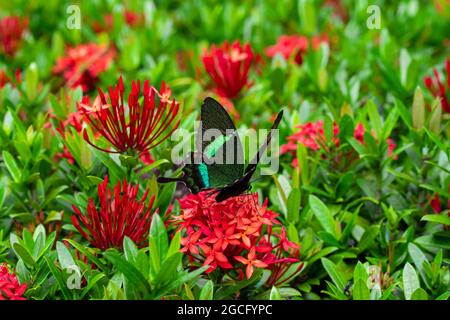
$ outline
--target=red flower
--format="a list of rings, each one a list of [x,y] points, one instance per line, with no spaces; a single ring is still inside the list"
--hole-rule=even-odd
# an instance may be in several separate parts
[[[303,60],[303,55],[307,51],[309,47],[309,43],[308,38],[304,36],[289,35],[281,35],[275,45],[266,48],[265,52],[267,56],[273,58],[277,54],[281,54],[285,60],[287,60],[294,56],[294,61],[298,64],[302,64]],[[311,45],[313,49],[317,49],[322,42],[326,41],[326,39],[322,37],[314,37],[311,41]]]
[[[10,273],[8,268],[7,268],[6,264],[0,264],[0,300],[27,300],[22,296],[26,290],[27,286],[26,284],[20,284],[14,273]]]
[[[291,56],[295,56],[294,61],[298,64],[302,64],[302,55],[307,51],[308,47],[308,40],[306,37],[293,35],[291,36],[285,35],[281,35],[278,39],[277,43],[275,45],[268,47],[265,51],[267,56],[273,58],[277,54],[281,54],[284,59],[288,60]]]
[[[99,74],[107,69],[111,63],[115,55],[115,51],[109,48],[105,45],[98,45],[94,43],[80,45],[74,48],[68,48],[64,57],[60,57],[53,69],[53,72],[57,74],[63,74],[66,81],[66,85],[71,88],[75,88],[80,85],[84,91],[88,91],[93,88],[98,79]]]
[[[103,182],[98,185],[98,195],[101,208],[98,211],[91,197],[86,210],[87,214],[82,214],[76,206],[72,206],[76,215],[72,216],[72,223],[81,234],[85,238],[95,247],[104,250],[111,248],[122,248],[124,236],[126,236],[133,240],[139,246],[144,245],[147,239],[151,221],[151,209],[154,203],[154,195],[146,206],[146,200],[149,192],[147,189],[140,200],[137,200],[139,185],[128,185],[125,179],[122,185],[119,181],[112,193],[111,189],[107,189],[108,179],[107,175]]]
[[[273,236],[284,238],[275,245],[270,242],[272,235],[272,226],[280,223],[276,220],[277,214],[267,209],[267,200],[262,206],[258,205],[258,194],[236,196],[219,203],[210,195],[210,191],[204,191],[195,195],[191,194],[180,200],[181,215],[174,217],[174,222],[184,233],[181,243],[182,247],[181,251],[188,255],[191,262],[209,266],[208,273],[218,268],[225,272],[243,277],[244,271],[248,280],[251,277],[255,268],[265,268],[274,270],[273,276],[275,280],[279,279],[280,271],[275,268],[282,261],[288,269],[292,262],[298,262],[298,246],[285,239],[285,233]],[[291,256],[291,260],[282,260],[285,255]],[[290,248],[296,246],[296,252]],[[269,233],[264,235],[265,228]],[[280,267],[281,272],[285,269]]]
[[[132,82],[131,87],[131,92],[128,96],[128,103],[125,107],[124,100],[125,96],[122,78],[120,76],[118,85],[113,88],[109,87],[109,103],[106,96],[100,88],[99,95],[92,105],[87,104],[83,102],[77,106],[87,118],[91,126],[95,132],[103,136],[116,150],[115,152],[122,153],[129,152],[141,154],[157,146],[170,136],[173,131],[179,126],[179,120],[173,125],[179,110],[179,103],[175,100],[169,100],[170,96],[170,90],[163,82],[162,89],[159,93],[155,88],[150,86],[148,81],[144,81],[143,92],[141,95],[141,85],[140,81]],[[106,152],[114,152],[97,146],[92,143],[89,138],[86,130],[84,130],[84,137],[86,141],[96,148]]]
[[[0,89],[2,89],[6,84],[10,82],[10,78],[7,76],[5,71],[4,70],[0,70]]]
[[[445,112],[450,113],[450,99],[449,95],[450,91],[450,59],[447,59],[445,63],[446,83],[442,83],[440,76],[435,67],[434,72],[434,78],[431,76],[425,77],[424,82],[425,85],[432,94],[436,97],[441,99],[441,104],[442,108]]]
[[[267,282],[268,286],[278,286],[290,280],[300,272],[304,264],[299,262],[298,258],[297,258],[300,253],[300,249],[299,245],[288,240],[286,234],[284,227],[283,226],[280,234],[274,234],[275,237],[279,239],[277,244],[273,246],[269,252],[266,248],[272,235],[272,229],[270,228],[265,240],[262,246],[257,248],[258,251],[264,253],[263,259],[268,263],[268,269],[271,270],[271,274]],[[297,263],[297,266],[292,264]]]
[[[22,19],[17,16],[6,16],[0,20],[0,53],[3,53],[8,56],[13,56],[16,52],[20,44],[23,34],[25,30],[28,26],[28,19],[26,18]]]
[[[202,57],[202,61],[205,69],[215,84],[218,94],[231,99],[237,97],[243,88],[245,86],[249,86],[248,76],[251,65],[254,59],[254,54],[252,49],[248,43],[242,46],[239,41],[235,41],[231,46],[227,41],[217,48],[214,44],[211,48],[210,52],[205,51]]]
[[[441,200],[438,193],[435,193],[430,203],[430,205],[434,213],[439,214],[444,210],[441,204]],[[447,199],[446,210],[450,210],[450,199]],[[450,185],[449,183],[448,190],[450,193]],[[448,216],[450,217],[450,211],[448,212]]]
[[[13,80],[9,77],[8,76],[4,70],[0,70],[0,89],[1,89],[8,83],[10,83],[13,87],[15,83],[16,84],[20,84],[21,82],[21,73],[20,69],[16,69],[15,76],[15,81]]]
[[[242,257],[240,256],[236,256],[235,259],[245,265],[246,265],[246,279],[250,279],[253,273],[253,267],[262,268],[266,268],[268,265],[262,261],[257,259],[256,258],[256,250],[254,246],[253,248],[251,248],[248,254],[247,258]]]
[[[297,125],[298,131],[287,138],[288,142],[280,147],[280,154],[290,153],[295,156],[297,148],[297,144],[300,143],[311,150],[318,150],[325,146],[324,123],[320,120],[316,122],[309,122],[303,125]],[[354,138],[364,145],[364,139],[365,129],[362,123],[358,123],[354,131]],[[333,141],[335,146],[338,147],[340,142],[338,137],[339,131],[339,126],[335,122],[333,129]],[[388,156],[392,156],[394,150],[396,146],[394,141],[388,137],[387,141],[388,147]],[[292,166],[297,167],[298,163],[297,159],[294,159]]]

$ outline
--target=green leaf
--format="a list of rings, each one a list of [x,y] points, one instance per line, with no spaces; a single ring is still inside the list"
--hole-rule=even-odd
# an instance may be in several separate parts
[[[446,292],[437,297],[435,300],[448,300],[450,296],[450,291],[448,292]]]
[[[356,282],[359,280],[363,281],[365,283],[367,282],[368,276],[368,275],[363,264],[359,261],[358,262],[354,270],[354,272],[353,281]]]
[[[406,263],[403,269],[403,286],[405,298],[407,300],[411,300],[412,295],[416,290],[420,288],[419,280],[416,272],[412,265],[410,263]]]
[[[101,273],[99,273],[92,278],[88,280],[88,284],[87,285],[83,290],[80,295],[80,299],[83,299],[84,296],[86,296],[86,294],[90,292],[90,291],[97,283],[97,282],[106,277],[105,274]]]
[[[446,216],[448,215],[433,214],[429,214],[422,217],[421,220],[424,221],[434,222],[450,226],[450,217]]]
[[[309,195],[309,204],[313,212],[323,229],[337,238],[337,234],[335,228],[335,222],[333,217],[328,208],[320,199],[313,195]]]
[[[356,300],[370,300],[370,291],[367,286],[366,281],[361,280],[357,280],[354,285],[353,288],[353,299]]]
[[[126,236],[124,237],[123,246],[124,254],[127,261],[132,262],[137,255],[138,254],[138,250],[136,246],[132,240],[128,237]]]
[[[206,282],[202,289],[200,293],[199,299],[202,300],[213,300],[213,282],[210,280]]]
[[[369,116],[370,121],[371,125],[375,132],[377,138],[380,138],[382,133],[382,121],[377,107],[373,101],[369,100],[366,104],[365,107]]]
[[[418,86],[415,91],[412,109],[412,118],[413,126],[416,130],[420,130],[423,128],[425,119],[425,103],[423,94],[421,88]]]
[[[279,291],[276,287],[277,286],[272,286],[272,289],[271,290],[269,299],[272,300],[282,300],[281,295]]]
[[[105,265],[92,251],[93,250],[89,248],[79,244],[73,240],[71,239],[65,239],[65,241],[66,241],[79,251],[79,252],[83,254],[100,269],[102,270],[106,270],[106,266]]]
[[[427,283],[427,278],[424,265],[428,265],[428,269],[429,267],[431,270],[431,266],[426,257],[424,253],[413,243],[409,243],[408,246],[408,252],[420,274],[425,283]]]
[[[163,222],[158,214],[154,214],[152,220],[150,231],[149,241],[150,255],[150,261],[152,268],[151,267],[154,277],[160,271],[161,265],[167,254],[168,250],[168,236]]]
[[[180,248],[181,236],[180,232],[176,232],[174,236],[171,241],[170,246],[168,250],[167,257],[171,257],[170,256],[179,252],[180,252]]]
[[[18,166],[12,155],[7,151],[2,151],[3,160],[8,171],[13,179],[16,183],[19,183],[21,179],[21,170]]]
[[[181,273],[181,276],[180,276],[175,280],[171,282],[171,283],[164,287],[164,289],[152,297],[154,299],[159,299],[164,295],[167,293],[172,291],[179,287],[180,287],[185,283],[187,283],[191,281],[197,277],[209,268],[208,266],[204,266],[200,268],[199,268],[192,272],[188,273]]]
[[[429,130],[433,133],[437,135],[440,131],[441,122],[442,114],[442,108],[439,99],[435,99],[432,106],[432,114],[430,118],[429,126]]]
[[[373,225],[366,229],[359,242],[358,247],[361,252],[365,250],[370,247],[378,235],[379,234],[380,226],[378,225]]]
[[[18,257],[22,259],[26,265],[27,264],[28,266],[32,266],[36,263],[35,262],[33,258],[30,254],[27,249],[26,249],[21,245],[17,242],[13,244],[13,248]]]
[[[62,269],[75,269],[73,268],[79,269],[74,260],[68,249],[66,248],[64,244],[58,241],[56,244],[56,248],[60,265]]]
[[[145,297],[150,295],[151,290],[150,286],[148,282],[139,270],[127,261],[116,252],[112,250],[109,250],[104,253],[104,257],[112,263],[124,276],[135,289],[142,293]]]
[[[46,257],[44,258],[50,270],[57,282],[65,300],[70,300],[74,299],[72,294],[68,288],[67,284],[63,277],[61,272],[58,269],[55,264],[55,262],[50,260],[50,259]]]
[[[412,123],[411,114],[409,111],[399,99],[395,99],[395,106],[404,122],[407,126],[408,128],[412,128]]]
[[[322,258],[321,261],[323,266],[332,280],[335,285],[340,292],[343,293],[345,286],[345,282],[341,275],[341,273],[337,268],[335,264],[330,260],[326,258]]]
[[[25,75],[25,91],[29,100],[33,100],[36,97],[37,93],[38,84],[39,78],[38,68],[37,64],[33,62],[29,66],[26,70]]]
[[[420,288],[416,289],[418,290],[413,291],[415,292],[411,295],[411,300],[428,300],[428,295],[424,289]]]
[[[288,198],[287,205],[287,220],[290,222],[297,222],[299,218],[300,200],[300,195],[301,197],[300,190],[297,188],[293,188],[290,193]]]

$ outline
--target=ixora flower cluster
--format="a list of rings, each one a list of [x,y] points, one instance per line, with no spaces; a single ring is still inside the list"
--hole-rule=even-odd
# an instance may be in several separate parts
[[[280,147],[280,154],[291,153],[295,158],[297,149],[299,143],[303,145],[310,150],[315,151],[322,149],[327,149],[324,128],[324,122],[320,120],[316,122],[311,122],[297,126],[297,132],[296,132],[287,138],[288,142]],[[354,130],[354,138],[363,145],[365,143],[364,139],[365,129],[362,123],[358,123]],[[340,131],[338,125],[334,122],[333,129],[333,134],[332,141],[335,147],[338,147],[340,143],[338,136]],[[392,156],[396,146],[394,141],[391,138],[387,139],[388,151],[388,156]],[[298,159],[294,158],[291,166],[298,167]]]
[[[150,86],[148,81],[144,82],[142,96],[140,81],[132,82],[127,106],[124,102],[124,86],[121,76],[117,85],[109,90],[109,102],[104,92],[99,88],[99,95],[93,103],[89,104],[88,99],[84,99],[79,105],[79,110],[87,119],[94,131],[103,136],[116,150],[107,150],[91,142],[87,130],[83,132],[85,140],[94,147],[103,151],[110,152],[140,154],[154,148],[168,138],[179,125],[180,120],[176,121],[179,109],[179,103],[175,100],[170,100],[171,90],[163,84],[160,92]]]
[[[241,281],[245,276],[249,280],[257,267],[271,270],[271,276],[267,283],[271,285],[278,285],[290,279],[300,271],[303,265],[298,259],[299,253],[299,246],[286,238],[285,230],[276,219],[278,215],[272,211],[267,209],[267,200],[261,207],[258,203],[258,194],[243,195],[230,198],[218,204],[208,191],[204,191],[197,194],[191,194],[180,200],[181,214],[173,218],[175,223],[184,234],[181,251],[187,254],[194,265],[198,263],[209,266],[207,273],[219,269],[232,277],[237,275]],[[276,228],[282,230],[278,233],[272,232]]]
[[[24,33],[28,26],[28,19],[26,18],[22,19],[17,16],[6,16],[0,20],[0,53],[4,53],[6,55],[11,57],[14,56],[19,47]]]
[[[0,264],[0,300],[26,300],[23,296],[24,293],[27,288],[27,284],[20,284],[14,273],[11,273],[8,268],[5,264]]]
[[[154,203],[155,197],[152,196],[147,206],[146,201],[149,193],[148,189],[138,201],[139,185],[129,185],[125,179],[121,185],[120,181],[116,184],[113,191],[107,188],[108,182],[108,176],[104,180],[98,187],[98,195],[101,208],[98,211],[92,198],[89,198],[87,209],[87,214],[82,214],[80,210],[75,206],[72,206],[76,215],[72,216],[72,220],[73,224],[83,237],[87,239],[94,247],[104,250],[111,248],[122,248],[124,237],[126,236],[133,240],[134,243],[140,246],[146,243],[152,215],[151,209]]]
[[[98,78],[99,74],[106,70],[112,62],[115,55],[115,51],[106,45],[98,45],[94,43],[80,45],[74,48],[67,48],[66,55],[58,60],[53,69],[54,74],[62,74],[68,87],[75,88],[78,86],[82,87],[83,91],[88,91],[94,88]]]

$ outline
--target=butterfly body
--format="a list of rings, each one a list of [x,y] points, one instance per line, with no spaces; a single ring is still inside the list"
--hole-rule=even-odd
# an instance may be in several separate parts
[[[244,165],[242,147],[237,131],[230,117],[224,108],[215,100],[209,97],[203,102],[201,113],[201,126],[199,130],[196,143],[198,152],[191,152],[182,170],[183,172],[182,176],[178,178],[170,178],[160,177],[157,181],[161,183],[178,181],[182,182],[195,194],[203,190],[212,190],[216,195],[215,201],[219,202],[246,192],[251,188],[250,181],[255,171],[261,157],[270,142],[272,131],[268,135],[264,144],[258,151],[254,159],[245,167]],[[199,139],[208,135],[208,130],[215,130],[220,134],[212,139]],[[272,126],[272,130],[278,127],[283,114],[281,110]]]

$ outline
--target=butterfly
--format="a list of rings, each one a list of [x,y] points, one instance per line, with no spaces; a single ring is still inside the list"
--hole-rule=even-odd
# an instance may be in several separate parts
[[[283,111],[279,112],[266,138],[265,142],[259,149],[257,153],[247,166],[244,166],[242,145],[235,126],[229,115],[222,105],[211,97],[207,97],[204,101],[201,108],[201,124],[196,139],[196,144],[197,152],[191,152],[187,161],[182,169],[183,173],[181,177],[175,178],[160,177],[156,180],[160,183],[177,182],[183,182],[191,192],[195,194],[203,190],[213,189],[213,193],[216,193],[215,200],[221,202],[229,198],[240,195],[251,189],[250,181],[256,170],[258,164],[272,138],[272,130],[277,129],[283,115]],[[206,139],[211,132],[216,134],[210,139]]]

